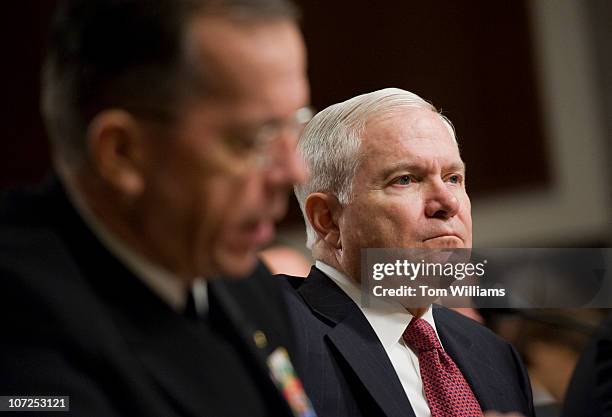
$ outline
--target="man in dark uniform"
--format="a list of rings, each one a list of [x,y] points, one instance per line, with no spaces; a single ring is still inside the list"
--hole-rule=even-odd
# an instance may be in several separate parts
[[[0,396],[70,395],[70,413],[80,416],[273,416],[312,415],[291,366],[292,337],[278,289],[265,269],[257,263],[256,251],[274,236],[274,224],[285,211],[289,186],[302,180],[305,172],[294,151],[309,95],[305,71],[304,48],[292,5],[283,0],[77,0],[61,3],[55,18],[43,78],[43,111],[53,149],[54,175],[35,190],[6,192],[0,203],[0,314],[3,333],[0,349]],[[213,279],[222,276],[246,279]]]

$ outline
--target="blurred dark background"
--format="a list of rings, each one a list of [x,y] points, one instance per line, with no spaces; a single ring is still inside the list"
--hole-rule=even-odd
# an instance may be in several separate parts
[[[468,171],[468,187],[474,205],[475,245],[520,246],[546,245],[569,246],[603,246],[612,242],[610,167],[612,160],[612,64],[611,37],[612,3],[605,0],[462,1],[442,0],[434,3],[405,1],[370,2],[363,0],[326,2],[301,0],[302,24],[309,53],[309,71],[312,88],[312,104],[318,109],[361,93],[392,86],[410,90],[429,100],[454,122]],[[37,182],[50,170],[49,151],[39,111],[39,73],[49,23],[55,1],[26,1],[3,4],[4,84],[0,162],[0,188]],[[302,219],[295,201],[281,229],[281,239],[300,247],[302,236]]]

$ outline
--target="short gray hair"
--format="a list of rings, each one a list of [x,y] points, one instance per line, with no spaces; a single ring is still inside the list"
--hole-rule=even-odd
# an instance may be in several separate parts
[[[317,114],[307,125],[298,143],[298,149],[305,161],[309,171],[309,177],[305,183],[295,186],[294,190],[305,220],[307,236],[307,247],[311,249],[317,239],[316,233],[308,220],[305,210],[305,200],[311,193],[324,192],[335,194],[341,204],[348,204],[351,198],[352,180],[359,165],[358,152],[362,135],[368,120],[374,116],[382,115],[401,108],[417,108],[430,110],[438,114],[451,132],[452,137],[456,140],[454,129],[450,121],[431,104],[412,92],[396,88],[388,88],[357,96],[345,101],[329,106]]]

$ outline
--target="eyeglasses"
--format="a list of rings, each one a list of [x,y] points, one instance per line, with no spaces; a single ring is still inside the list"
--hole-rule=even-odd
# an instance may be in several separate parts
[[[307,106],[299,109],[292,115],[287,118],[269,121],[265,123],[253,126],[246,126],[230,128],[227,133],[220,135],[218,145],[210,148],[209,161],[214,161],[215,166],[237,172],[243,172],[244,169],[269,167],[279,156],[274,154],[272,146],[285,135],[298,139],[305,126],[314,116],[314,110]],[[175,122],[169,114],[154,107],[149,107],[141,105],[124,106],[129,111],[146,121],[155,125],[156,129],[161,129],[168,135],[172,135]]]
[[[225,138],[227,143],[234,151],[238,155],[247,158],[259,166],[266,166],[272,162],[271,148],[274,143],[285,134],[289,134],[294,137],[298,138],[306,124],[311,120],[314,114],[314,110],[310,107],[304,107],[299,109],[289,118],[285,120],[276,120],[267,122],[256,127],[233,135],[229,135]]]

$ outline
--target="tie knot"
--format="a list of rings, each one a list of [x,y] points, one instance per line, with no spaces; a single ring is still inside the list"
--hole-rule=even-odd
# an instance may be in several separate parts
[[[403,334],[404,341],[411,347],[417,350],[418,353],[442,348],[437,336],[433,328],[426,320],[414,317],[410,322]]]

